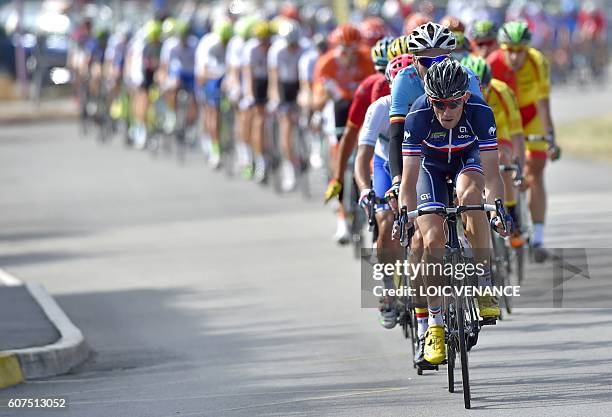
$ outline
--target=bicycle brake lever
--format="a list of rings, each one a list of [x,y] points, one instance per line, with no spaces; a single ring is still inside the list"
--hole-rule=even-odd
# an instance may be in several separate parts
[[[497,217],[501,220],[503,231],[506,232],[508,231],[508,228],[506,220],[506,213],[502,202],[499,198],[495,200],[496,212]],[[497,226],[493,225],[496,230],[497,232]]]

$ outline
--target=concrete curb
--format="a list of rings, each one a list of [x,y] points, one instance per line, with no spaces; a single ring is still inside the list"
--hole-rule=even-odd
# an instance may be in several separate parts
[[[37,283],[27,283],[25,286],[44,312],[47,317],[60,333],[60,339],[50,345],[0,352],[0,387],[13,385],[27,380],[54,376],[66,373],[87,359],[89,355],[89,349],[81,332],[69,319],[42,285]],[[15,370],[15,358],[18,362],[20,368]]]

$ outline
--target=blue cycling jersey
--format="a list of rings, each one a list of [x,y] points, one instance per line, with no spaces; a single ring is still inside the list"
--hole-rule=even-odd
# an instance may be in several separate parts
[[[453,156],[458,155],[476,141],[480,151],[497,150],[496,127],[493,111],[480,96],[471,95],[465,104],[462,115],[457,125],[451,129],[446,129],[442,127],[435,115],[430,101],[426,95],[422,95],[414,103],[411,110],[406,119],[404,137],[402,145],[402,156],[419,156],[423,153],[438,156],[447,154],[449,164]]]
[[[389,160],[392,177],[401,176],[402,168],[402,140],[404,129],[405,118],[415,100],[425,92],[422,80],[414,66],[410,65],[399,72],[393,81],[391,94],[392,98],[390,112],[390,143]],[[482,92],[480,86],[480,81],[473,71],[466,68],[469,76],[469,90],[473,96],[477,96],[482,97]]]
[[[395,116],[405,116],[409,111],[412,105],[418,97],[425,93],[424,89],[423,82],[416,69],[412,64],[399,72],[393,81],[391,94],[392,98],[390,113],[391,120]],[[469,77],[469,91],[474,95],[483,97],[480,85],[480,81],[475,73],[470,69],[466,67]]]

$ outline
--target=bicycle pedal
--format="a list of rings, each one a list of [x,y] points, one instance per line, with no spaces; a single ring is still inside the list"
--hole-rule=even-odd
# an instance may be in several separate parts
[[[491,325],[496,325],[497,321],[497,319],[495,318],[482,318],[484,319],[480,320],[480,326]]]

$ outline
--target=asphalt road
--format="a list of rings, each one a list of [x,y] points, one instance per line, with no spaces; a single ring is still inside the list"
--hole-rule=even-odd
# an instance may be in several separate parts
[[[0,392],[0,403],[4,406],[9,398],[67,398],[68,409],[46,412],[0,408],[0,416],[34,415],[163,417],[180,416],[436,416],[448,415],[527,416],[609,416],[612,403],[612,310],[573,309],[521,309],[495,327],[488,327],[470,356],[473,411],[464,411],[460,391],[452,395],[445,391],[446,370],[418,377],[412,368],[409,347],[399,332],[381,329],[375,311],[360,308],[359,264],[353,260],[348,249],[336,247],[331,240],[335,218],[319,201],[305,202],[297,195],[278,197],[266,189],[209,171],[195,154],[181,167],[175,161],[126,150],[117,143],[104,147],[78,137],[76,127],[68,123],[7,127],[0,129],[0,187],[0,266],[24,281],[41,281],[84,334],[94,353],[90,360],[70,375],[23,384]],[[572,247],[611,247],[612,217],[612,166],[567,158],[551,166],[548,178],[550,194],[548,245]],[[578,104],[576,94],[563,93],[555,102],[555,114],[564,119],[586,104],[605,112],[605,94],[591,95]],[[605,273],[610,259],[603,259],[596,268]]]

